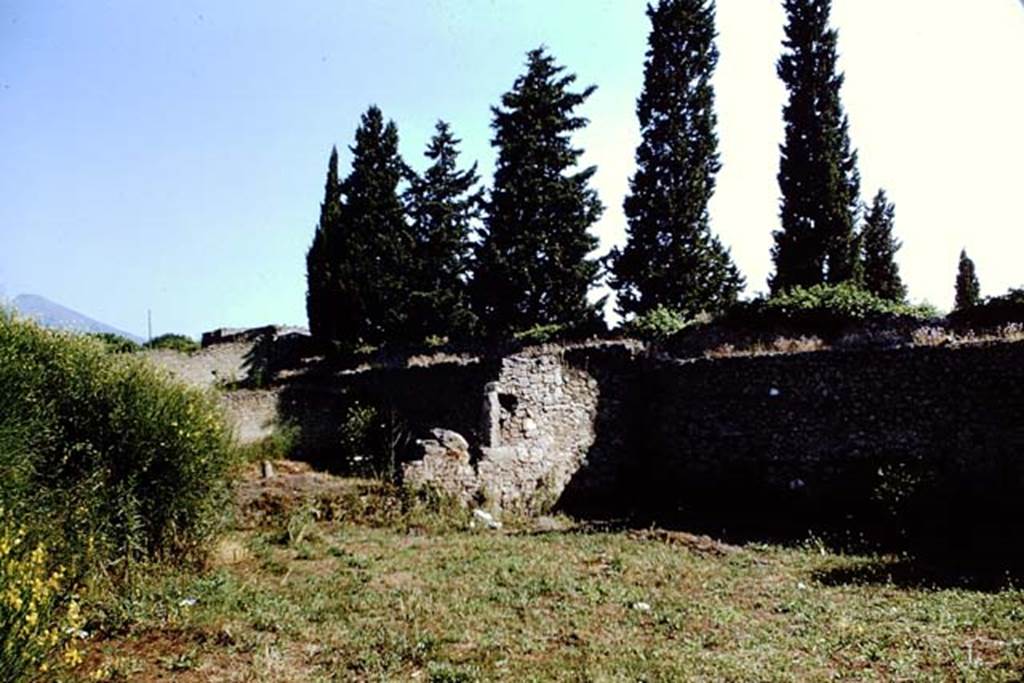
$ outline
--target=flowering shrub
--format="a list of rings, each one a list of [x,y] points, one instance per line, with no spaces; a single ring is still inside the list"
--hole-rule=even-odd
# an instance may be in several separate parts
[[[224,514],[228,492],[227,476],[234,457],[230,436],[214,397],[176,382],[142,358],[127,354],[111,354],[96,340],[44,330],[31,323],[12,318],[0,310],[0,473],[0,505],[17,515],[30,530],[45,525],[52,553],[72,559],[77,572],[121,560],[169,558],[180,559],[199,554]]]
[[[75,641],[84,635],[82,628],[83,622],[77,601],[67,595],[68,586],[63,568],[51,568],[44,546],[28,544],[24,529],[14,525],[5,511],[0,508],[0,680],[13,682],[27,680],[54,668],[73,668],[81,662],[82,655]]]

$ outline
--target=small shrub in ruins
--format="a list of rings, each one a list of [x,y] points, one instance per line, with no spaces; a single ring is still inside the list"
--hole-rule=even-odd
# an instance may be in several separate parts
[[[622,331],[628,336],[641,339],[658,341],[666,339],[679,332],[687,326],[688,322],[681,313],[668,307],[659,305],[647,312],[636,316],[622,326]]]
[[[936,318],[938,314],[934,308],[926,304],[911,305],[881,298],[851,283],[844,283],[836,285],[816,285],[812,287],[795,287],[768,298],[762,298],[737,304],[722,320],[731,327],[742,327],[756,330],[770,329],[774,326],[793,328],[826,334],[836,333],[845,327],[881,318],[910,318],[924,320]]]

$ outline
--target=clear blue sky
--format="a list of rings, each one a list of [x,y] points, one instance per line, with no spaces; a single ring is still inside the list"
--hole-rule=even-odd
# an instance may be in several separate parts
[[[490,110],[521,70],[525,51],[543,43],[585,83],[600,86],[583,111],[593,124],[576,139],[599,170],[595,183],[609,211],[598,228],[604,251],[623,237],[621,206],[638,137],[634,113],[648,28],[642,0],[335,0],[323,2],[0,0],[0,294],[37,293],[128,331],[144,334],[147,308],[153,309],[154,333],[279,322],[304,325],[304,254],[315,226],[329,148],[337,143],[344,163],[358,116],[372,102],[398,123],[404,156],[418,168],[435,119],[448,119],[464,141],[464,157],[491,172]],[[844,94],[868,198],[882,184],[896,202],[901,265],[913,298],[949,306],[957,254],[964,245],[976,260],[986,295],[1023,283],[1024,210],[1019,200],[1024,178],[1024,11],[1017,0],[834,0],[847,85]],[[749,294],[764,289],[779,195],[775,179],[784,93],[774,74],[784,23],[779,1],[719,0],[720,66],[716,80],[724,167],[712,209],[713,222],[747,277]]]

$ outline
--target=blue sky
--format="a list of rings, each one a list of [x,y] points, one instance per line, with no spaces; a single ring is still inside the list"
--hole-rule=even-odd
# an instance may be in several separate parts
[[[341,0],[293,3],[0,0],[0,294],[38,293],[122,329],[144,334],[147,308],[153,311],[154,333],[280,322],[304,324],[304,255],[315,225],[328,152],[337,143],[343,163],[360,113],[373,102],[398,123],[405,158],[422,169],[422,152],[437,118],[448,119],[464,142],[464,158],[490,173],[490,109],[521,71],[525,51],[543,43],[585,83],[600,86],[582,112],[592,123],[576,140],[599,170],[594,182],[609,210],[597,229],[604,250],[623,240],[622,206],[638,135],[634,112],[648,27],[642,0]],[[978,265],[984,294],[996,294],[1023,283],[1024,212],[1019,199],[1024,179],[1024,9],[1014,0],[835,0],[834,22],[840,29],[841,66],[848,76],[844,96],[868,198],[883,185],[897,205],[897,231],[904,244],[899,260],[912,297],[950,306],[957,254],[965,245]],[[776,179],[784,92],[774,73],[785,17],[775,0],[719,0],[720,66],[716,79],[723,169],[712,208],[713,227],[730,247],[753,293],[764,289],[778,204]]]

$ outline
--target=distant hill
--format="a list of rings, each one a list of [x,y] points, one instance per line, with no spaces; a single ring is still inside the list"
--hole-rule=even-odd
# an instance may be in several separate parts
[[[143,339],[137,336],[92,319],[78,312],[49,300],[39,295],[23,294],[18,296],[10,302],[12,307],[23,316],[33,319],[41,325],[50,328],[77,332],[100,333],[112,333],[142,343]]]

